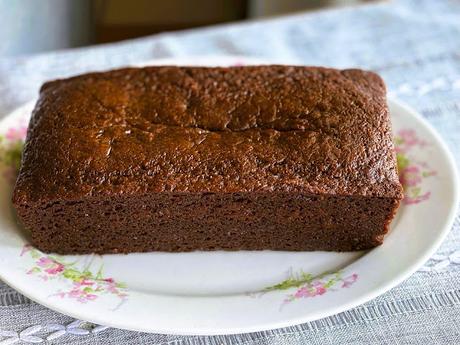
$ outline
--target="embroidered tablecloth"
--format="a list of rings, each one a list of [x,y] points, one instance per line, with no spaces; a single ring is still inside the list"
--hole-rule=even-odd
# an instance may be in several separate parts
[[[203,29],[164,34],[113,44],[0,60],[0,117],[36,96],[39,87],[43,81],[93,70],[107,69],[156,58],[214,55],[240,55],[256,57],[274,62],[332,66],[341,68],[356,67],[371,69],[381,74],[387,82],[390,93],[418,110],[441,134],[453,152],[458,165],[460,152],[460,2],[451,0],[405,0],[334,10],[300,14],[267,20],[219,26]],[[149,334],[97,327],[54,312],[29,300],[0,282],[0,344],[27,343],[46,341],[55,344],[214,344],[367,344],[371,343],[394,344],[424,343],[429,344],[460,344],[460,220],[458,214],[452,231],[436,255],[420,270],[402,284],[376,299],[352,310],[322,320],[282,329],[241,335],[200,337]]]

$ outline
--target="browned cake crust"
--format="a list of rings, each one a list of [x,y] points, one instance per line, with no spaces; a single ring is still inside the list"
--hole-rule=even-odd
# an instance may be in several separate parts
[[[21,221],[30,232],[33,243],[41,250],[62,253],[115,253],[119,252],[264,249],[287,250],[358,250],[380,245],[402,197],[402,189],[398,179],[383,80],[374,73],[355,69],[339,70],[315,67],[256,66],[225,68],[171,67],[130,68],[48,82],[43,86],[30,123],[21,168],[13,196],[13,202]]]

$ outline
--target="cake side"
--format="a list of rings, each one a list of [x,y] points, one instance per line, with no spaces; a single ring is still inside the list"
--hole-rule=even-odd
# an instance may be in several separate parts
[[[63,254],[110,253],[123,253],[157,251],[180,252],[199,250],[270,250],[303,251],[313,250],[348,251],[369,249],[382,243],[399,201],[391,198],[325,196],[270,192],[263,193],[207,194],[162,193],[137,197],[118,197],[107,199],[92,198],[87,200],[58,202],[42,207],[18,208],[18,212],[26,227],[32,229],[31,238],[35,246],[43,251]]]

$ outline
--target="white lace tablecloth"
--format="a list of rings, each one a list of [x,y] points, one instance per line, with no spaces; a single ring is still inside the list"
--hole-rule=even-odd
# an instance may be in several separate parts
[[[389,1],[374,5],[297,15],[262,21],[220,26],[206,29],[164,34],[120,43],[10,59],[0,59],[0,117],[35,96],[40,85],[45,80],[94,70],[107,69],[154,58],[177,57],[186,58],[193,55],[241,55],[257,57],[274,62],[341,67],[357,67],[375,70],[385,78],[391,93],[418,110],[441,134],[453,152],[458,165],[460,153],[460,2],[452,0]],[[458,215],[453,228],[440,250],[424,267],[403,283],[377,299],[347,312],[318,321],[278,330],[241,335],[202,337],[187,337],[139,333],[93,326],[67,317],[34,303],[0,282],[0,344],[46,342],[57,344],[293,344],[368,344],[372,343],[393,344],[460,344],[460,219]]]

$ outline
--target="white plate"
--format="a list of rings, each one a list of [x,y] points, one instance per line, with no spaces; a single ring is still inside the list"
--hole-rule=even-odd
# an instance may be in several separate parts
[[[0,277],[14,288],[41,304],[73,317],[115,327],[150,332],[177,334],[224,334],[257,331],[297,324],[325,317],[357,306],[387,291],[409,276],[432,255],[450,229],[459,197],[459,185],[452,158],[443,142],[430,126],[415,112],[391,99],[389,103],[398,154],[407,195],[384,245],[367,252],[350,253],[302,252],[200,252],[176,254],[158,253],[119,255],[52,256],[44,254],[28,246],[26,236],[16,224],[11,207],[12,171],[33,103],[29,103],[13,112],[0,123],[0,133],[3,137],[0,152]],[[249,64],[246,58],[226,58],[179,61],[163,59],[162,64],[193,64],[216,65]]]

